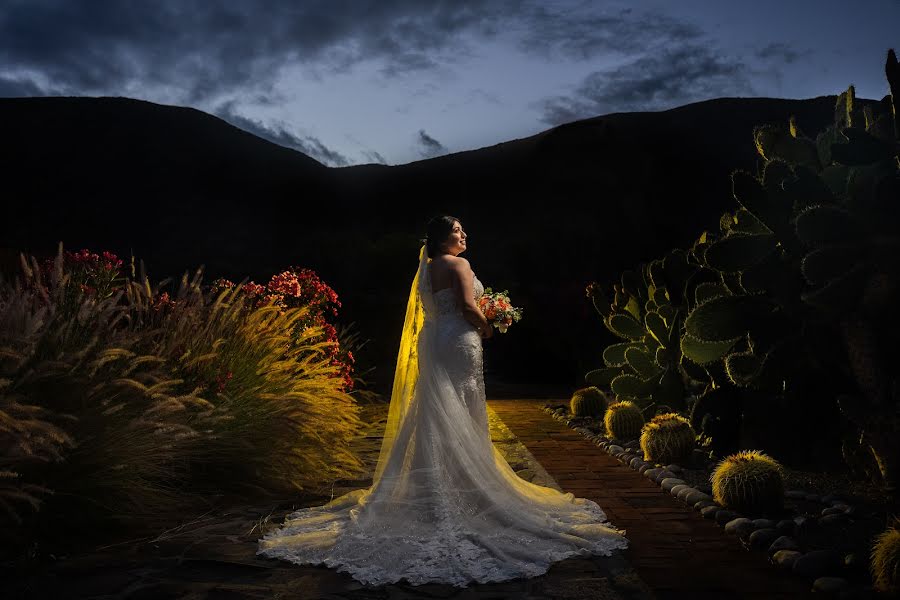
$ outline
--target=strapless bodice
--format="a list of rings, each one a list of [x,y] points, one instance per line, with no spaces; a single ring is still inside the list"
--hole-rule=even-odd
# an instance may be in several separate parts
[[[437,315],[451,314],[460,312],[461,308],[458,303],[455,291],[451,288],[446,288],[433,293],[434,300],[437,310]],[[477,277],[473,275],[473,291],[474,299],[479,298],[484,292],[484,287]]]

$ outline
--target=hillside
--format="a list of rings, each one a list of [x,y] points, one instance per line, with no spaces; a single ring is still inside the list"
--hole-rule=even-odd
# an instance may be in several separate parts
[[[123,98],[0,98],[0,124],[7,218],[0,221],[0,247],[44,254],[53,252],[59,239],[69,248],[91,247],[143,258],[155,280],[204,264],[208,275],[262,280],[291,264],[313,267],[340,293],[347,321],[355,321],[365,338],[372,338],[367,357],[380,368],[379,388],[389,387],[406,297],[426,219],[442,211],[462,218],[470,237],[469,258],[484,284],[510,291],[514,301],[526,308],[524,320],[510,333],[487,342],[487,380],[576,385],[583,371],[599,364],[599,351],[607,334],[582,293],[587,281],[608,279],[675,246],[687,247],[702,230],[716,227],[720,213],[732,206],[729,173],[737,167],[755,172],[757,160],[751,134],[755,124],[785,123],[791,114],[811,136],[832,122],[835,96],[803,100],[723,97],[662,112],[611,114],[560,126],[527,138],[399,166],[368,165],[331,169],[296,151],[270,143],[201,111]]]

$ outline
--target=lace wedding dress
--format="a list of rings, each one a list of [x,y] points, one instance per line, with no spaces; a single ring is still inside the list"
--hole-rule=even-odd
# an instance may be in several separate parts
[[[595,502],[520,479],[491,442],[488,426],[483,377],[482,341],[477,329],[463,317],[453,290],[445,289],[432,294],[428,260],[422,247],[418,271],[411,290],[385,434],[372,486],[345,494],[324,505],[304,508],[287,515],[283,527],[262,537],[257,554],[301,564],[323,564],[349,574],[358,581],[369,584],[393,583],[403,579],[414,585],[437,581],[465,588],[471,582],[495,582],[544,574],[553,562],[575,555],[607,555],[628,545],[623,532],[610,526],[602,509]],[[484,291],[478,277],[473,280],[476,299]]]

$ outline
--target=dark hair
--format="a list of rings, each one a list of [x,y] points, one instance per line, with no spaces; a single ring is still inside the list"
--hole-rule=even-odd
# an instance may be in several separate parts
[[[432,218],[428,223],[426,227],[426,250],[429,258],[433,258],[437,256],[440,245],[448,238],[453,229],[454,223],[461,221],[458,218],[447,215],[443,215]]]

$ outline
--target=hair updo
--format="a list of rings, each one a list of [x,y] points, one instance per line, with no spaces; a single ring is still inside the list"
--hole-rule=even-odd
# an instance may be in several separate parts
[[[433,258],[437,256],[440,246],[450,235],[453,229],[454,223],[459,222],[458,218],[447,215],[442,215],[431,219],[426,226],[426,251],[429,258]]]

